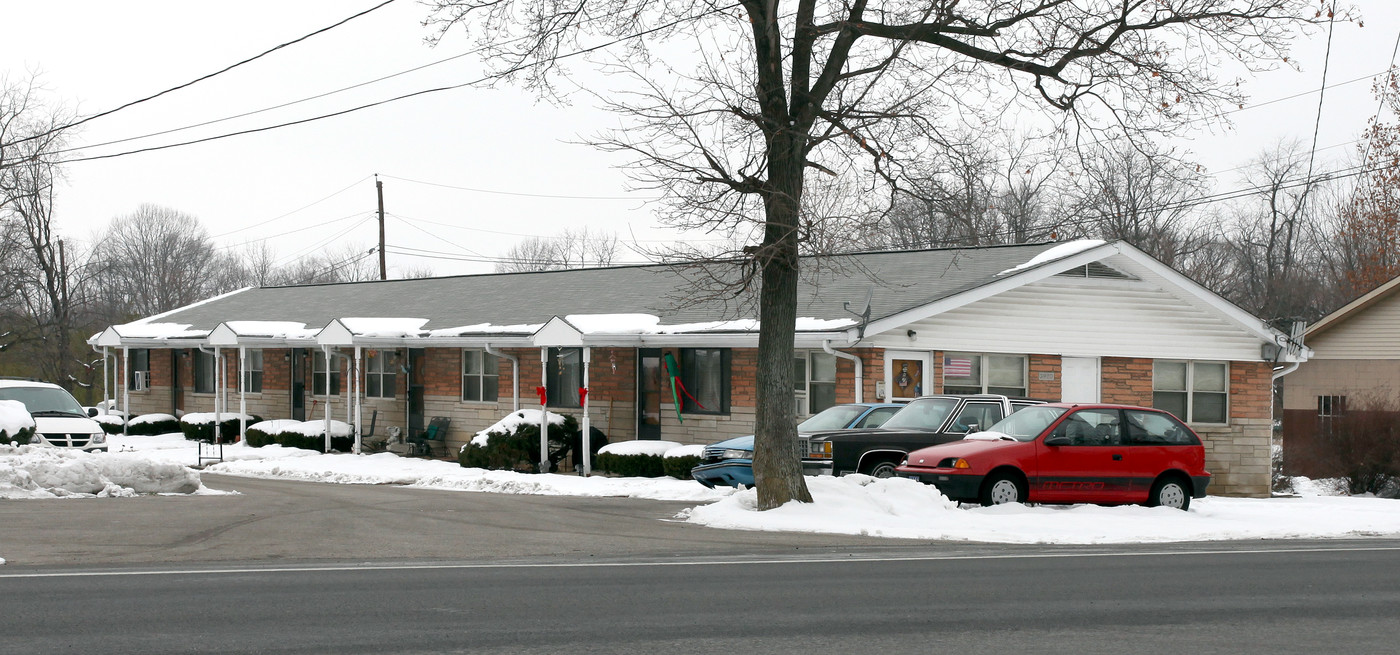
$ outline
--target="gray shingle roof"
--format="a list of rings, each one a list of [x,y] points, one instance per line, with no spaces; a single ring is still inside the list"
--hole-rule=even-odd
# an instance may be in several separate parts
[[[195,330],[210,330],[225,321],[294,321],[318,328],[340,317],[407,317],[428,319],[425,330],[486,323],[497,325],[542,324],[555,315],[636,313],[657,315],[665,325],[757,316],[752,306],[714,301],[684,305],[677,300],[704,296],[689,283],[695,273],[664,264],[564,271],[478,275],[301,286],[258,288],[169,313],[159,322],[188,324]],[[1057,244],[1038,244],[850,254],[802,260],[805,272],[799,291],[798,316],[825,319],[854,318],[841,306],[845,301],[858,308],[873,285],[872,320],[898,313],[992,282],[998,273],[1024,263]],[[736,264],[713,264],[711,271],[730,276],[738,271]]]

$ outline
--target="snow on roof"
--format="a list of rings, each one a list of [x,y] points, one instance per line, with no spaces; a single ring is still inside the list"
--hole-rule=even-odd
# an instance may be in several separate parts
[[[306,328],[305,323],[286,321],[228,321],[223,324],[239,336],[291,339],[313,339],[320,330],[319,328]]]
[[[245,287],[233,291],[218,295],[187,305],[176,308],[162,313],[147,317],[138,320],[127,324],[128,326],[137,325],[144,325],[158,322],[165,317],[210,303],[218,301],[249,290],[256,287]]]
[[[195,339],[207,337],[210,330],[191,330],[191,324],[149,322],[138,321],[113,327],[118,335],[124,339]]]
[[[661,325],[659,317],[649,314],[571,314],[563,318],[584,334],[673,334],[697,332],[726,331],[756,332],[759,328],[759,322],[755,319],[740,319],[666,325]],[[855,325],[855,321],[851,319],[820,319],[808,317],[796,318],[796,330],[801,331],[821,331],[842,329]]]
[[[1038,254],[1028,261],[1015,267],[1001,271],[997,275],[999,276],[1029,268],[1054,260],[1064,258],[1095,247],[1103,245],[1106,241],[1095,239],[1084,239],[1072,241],[1057,245]]]
[[[422,318],[392,317],[350,317],[337,319],[348,331],[357,336],[370,337],[393,337],[424,336],[430,333],[421,329],[430,319]]]
[[[431,330],[428,334],[429,337],[449,337],[464,336],[470,334],[516,334],[529,335],[539,330],[544,324],[493,325],[489,323],[476,324]]]

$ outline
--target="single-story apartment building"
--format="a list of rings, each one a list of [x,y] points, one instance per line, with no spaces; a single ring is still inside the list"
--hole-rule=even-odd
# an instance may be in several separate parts
[[[1282,418],[1285,470],[1292,474],[1327,477],[1341,473],[1325,455],[1329,435],[1349,413],[1366,412],[1383,419],[1400,420],[1400,280],[1399,276],[1358,297],[1307,328],[1304,338],[1312,350],[1312,356],[1288,376],[1284,385]]]
[[[449,445],[458,445],[516,408],[539,407],[586,417],[611,440],[656,439],[700,444],[753,432],[755,413],[756,307],[696,291],[694,266],[645,265],[590,269],[245,289],[130,323],[111,326],[89,341],[111,357],[119,403],[133,412],[241,411],[267,418],[320,419],[326,412],[364,432],[372,415],[378,432],[391,425],[416,434],[431,417],[451,417]],[[1306,360],[1309,352],[1260,320],[1125,242],[1072,242],[847,254],[804,260],[793,361],[796,414],[808,415],[838,402],[909,399],[933,393],[999,393],[1058,401],[1123,403],[1168,408],[1204,436],[1215,494],[1263,496],[1269,494],[1272,380],[1277,367]],[[702,278],[737,270],[737,262],[710,263]],[[672,374],[689,393],[672,396]]]

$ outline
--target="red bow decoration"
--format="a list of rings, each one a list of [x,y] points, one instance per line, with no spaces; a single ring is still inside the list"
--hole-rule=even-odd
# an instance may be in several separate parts
[[[586,404],[586,400],[588,393],[588,389],[584,387],[579,387],[580,401],[580,406]]]
[[[547,404],[547,392],[546,387],[542,386],[536,386],[536,392],[539,396],[540,404],[543,406]]]

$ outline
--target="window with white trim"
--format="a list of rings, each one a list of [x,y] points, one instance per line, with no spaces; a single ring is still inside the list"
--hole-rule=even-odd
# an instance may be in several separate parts
[[[1347,406],[1347,397],[1338,395],[1328,395],[1326,396],[1318,396],[1318,416],[1327,418],[1341,416],[1345,414]]]
[[[794,410],[797,416],[806,416],[815,414],[836,404],[836,357],[823,351],[799,351],[795,353],[793,374],[794,386]]]
[[[216,366],[214,354],[195,349],[193,353],[194,358],[192,363],[193,371],[194,393],[215,394],[216,386]]]
[[[128,376],[128,388],[133,391],[140,391],[148,389],[150,385],[150,349],[130,349],[128,353],[128,361],[130,370]]]
[[[463,349],[462,354],[462,401],[496,401],[498,397],[498,358],[480,349]]]
[[[313,354],[313,395],[323,396],[328,395],[340,395],[340,362],[338,357],[331,357],[329,370],[330,376],[330,391],[327,395],[327,359],[325,353],[317,349]]]
[[[247,393],[261,393],[263,384],[263,351],[259,349],[245,350],[243,359],[245,366],[240,377],[242,386],[241,391]]]
[[[1210,361],[1186,361],[1158,360],[1154,362],[1153,379],[1153,407],[1168,411],[1188,423],[1224,424],[1228,422],[1228,389],[1229,373],[1228,362]]]
[[[396,375],[394,370],[393,357],[394,351],[381,349],[368,351],[365,363],[365,396],[371,398],[395,398]]]
[[[1028,356],[1016,355],[946,352],[943,356],[943,394],[1000,394],[1013,397],[1027,397],[1027,376]]]

